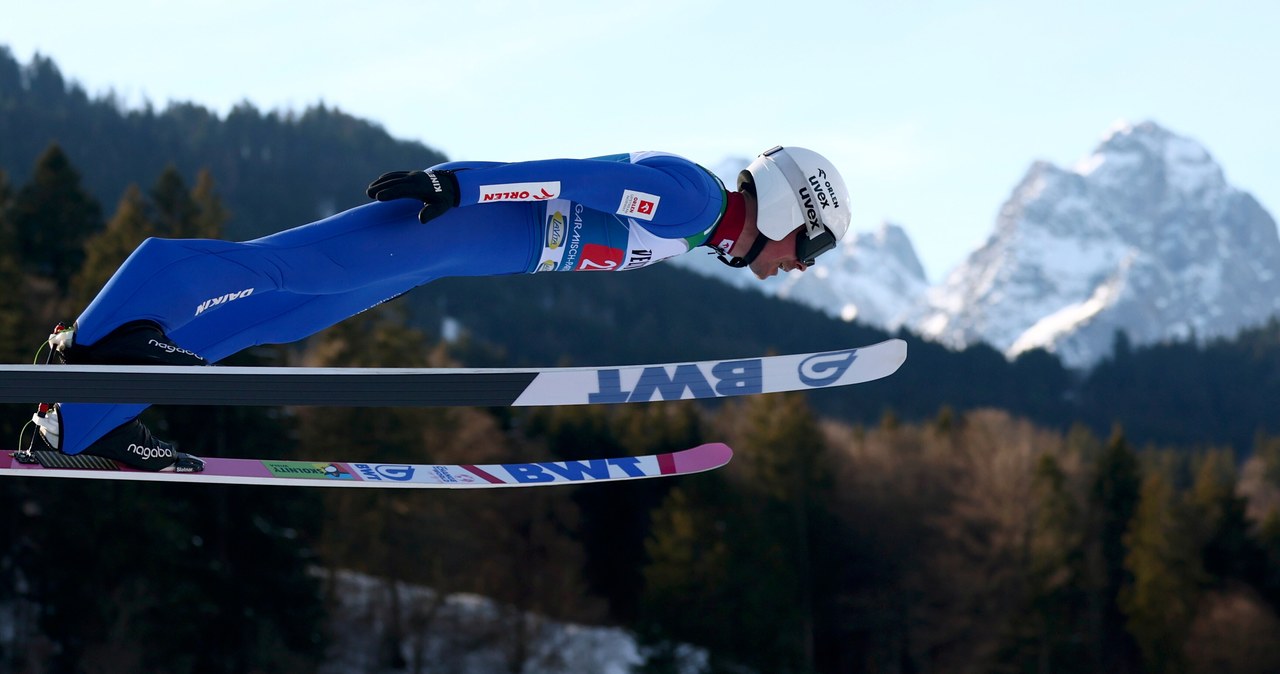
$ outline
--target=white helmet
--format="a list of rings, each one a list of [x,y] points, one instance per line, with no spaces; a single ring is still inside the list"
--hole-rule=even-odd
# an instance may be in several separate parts
[[[851,218],[849,193],[843,179],[837,169],[820,154],[804,148],[777,146],[761,154],[738,177],[738,188],[754,193],[757,204],[757,226],[760,232],[771,240],[781,240],[802,224],[807,230],[797,241],[798,258],[810,261],[819,254],[834,247],[836,241],[843,237],[848,229]]]

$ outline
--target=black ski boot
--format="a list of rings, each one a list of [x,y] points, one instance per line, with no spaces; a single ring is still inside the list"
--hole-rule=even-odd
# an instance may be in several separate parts
[[[91,345],[80,345],[75,342],[76,329],[60,323],[49,337],[48,344],[63,364],[125,365],[159,365],[202,366],[208,364],[202,357],[178,346],[167,338],[158,324],[150,321],[134,321],[122,325]]]
[[[177,451],[172,443],[156,439],[140,420],[134,419],[105,434],[81,453],[86,455],[111,459],[140,470],[156,472],[201,472],[204,468],[203,460],[195,456]],[[58,405],[41,404],[32,420],[37,427],[41,440],[52,449],[61,452],[60,419],[60,410]]]

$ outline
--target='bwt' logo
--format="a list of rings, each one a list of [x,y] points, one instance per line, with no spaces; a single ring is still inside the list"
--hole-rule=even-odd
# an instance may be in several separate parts
[[[761,393],[763,380],[761,359],[742,360],[718,362],[711,366],[709,374],[695,364],[644,367],[632,390],[622,388],[621,371],[617,369],[604,369],[597,372],[599,391],[588,394],[588,403],[648,402],[654,400],[681,400],[687,390],[692,398],[704,398]]]
[[[856,349],[838,351],[815,354],[802,361],[798,369],[798,375],[803,383],[811,387],[821,387],[829,385],[840,379],[856,359]]]
[[[764,368],[761,358],[712,363],[708,372],[699,364],[690,363],[676,365],[644,367],[631,390],[623,387],[621,369],[603,369],[596,372],[599,391],[588,393],[588,402],[592,404],[681,400],[688,393],[690,398],[698,399],[761,393],[764,388]],[[809,387],[824,387],[837,382],[855,361],[857,348],[810,355],[798,365],[797,373],[802,383]]]
[[[640,460],[634,457],[623,458],[590,460],[584,461],[548,462],[533,464],[506,464],[502,466],[516,482],[526,483],[554,482],[560,479],[571,481],[606,480],[615,476],[611,469],[616,468],[625,476],[634,477],[652,476],[640,465]]]

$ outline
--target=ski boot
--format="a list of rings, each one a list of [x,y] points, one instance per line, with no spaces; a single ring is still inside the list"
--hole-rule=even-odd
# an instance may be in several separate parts
[[[110,431],[78,454],[65,454],[61,445],[61,412],[58,404],[41,403],[31,420],[41,441],[50,451],[37,449],[35,436],[27,447],[14,456],[20,460],[49,460],[65,468],[115,468],[101,459],[111,459],[142,471],[161,471],[192,473],[204,471],[205,461],[176,449],[172,443],[156,439],[142,422],[134,419]],[[47,341],[50,351],[46,363],[56,356],[62,364],[151,364],[155,366],[205,366],[205,359],[177,345],[153,321],[131,321],[115,329],[91,345],[76,344],[76,327],[58,323]]]
[[[59,323],[49,337],[48,344],[52,353],[64,364],[129,365],[163,365],[202,366],[208,364],[202,357],[173,343],[163,332],[159,325],[151,321],[140,320],[123,324],[90,346],[75,343],[76,328]]]
[[[177,451],[172,443],[156,439],[145,425],[136,419],[129,421],[104,435],[78,455],[67,455],[61,451],[60,406],[41,403],[31,422],[36,426],[36,434],[48,449],[58,452],[54,457],[39,456],[33,436],[31,445],[25,451],[26,457],[41,463],[51,462],[56,467],[92,468],[108,466],[92,465],[95,458],[110,459],[140,470],[156,472],[201,472],[204,468],[204,461],[196,456]]]

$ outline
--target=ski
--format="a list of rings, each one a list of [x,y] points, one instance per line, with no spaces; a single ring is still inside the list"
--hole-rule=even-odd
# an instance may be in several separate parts
[[[610,482],[692,474],[723,467],[732,457],[731,447],[721,443],[708,443],[693,448],[666,454],[574,461],[472,465],[468,464],[446,465],[205,458],[205,471],[198,473],[172,473],[139,471],[102,457],[68,456],[55,451],[7,452],[0,454],[0,475],[16,476],[220,484],[428,489],[471,489],[546,486]]]
[[[0,365],[0,403],[56,402],[209,405],[426,406],[550,406],[712,398],[843,386],[879,379],[894,373],[906,359],[907,343],[897,338],[868,346],[811,353],[725,360],[610,367],[532,368],[398,368],[206,367],[69,365]]]

